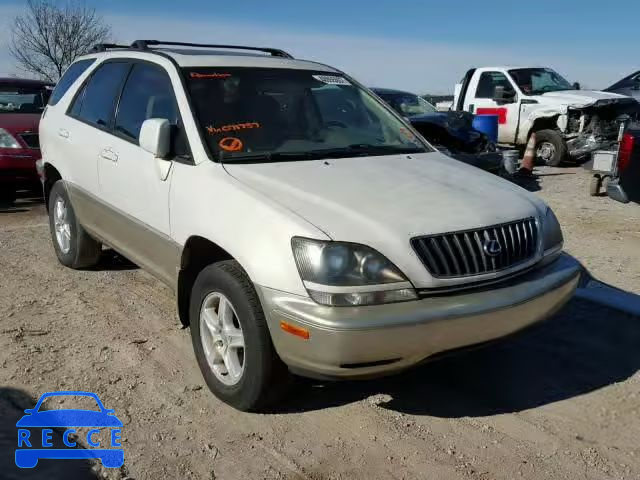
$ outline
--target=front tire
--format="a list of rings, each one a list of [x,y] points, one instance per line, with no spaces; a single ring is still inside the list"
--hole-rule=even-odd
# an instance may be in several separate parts
[[[567,156],[567,149],[566,144],[560,133],[554,130],[547,129],[536,132],[536,144],[535,149],[536,155],[536,159],[548,166],[556,167],[566,160]]]
[[[190,305],[190,327],[195,356],[206,383],[209,388],[219,399],[241,411],[257,411],[269,406],[283,394],[288,383],[289,373],[286,367],[275,352],[261,305],[254,287],[247,275],[236,261],[231,260],[217,263],[204,268],[197,277],[192,291]]]
[[[77,219],[63,182],[59,181],[52,186],[49,198],[49,221],[51,234],[55,252],[60,262],[67,267],[75,269],[82,269],[95,266],[100,259],[102,247],[101,243],[93,239],[84,229]]]

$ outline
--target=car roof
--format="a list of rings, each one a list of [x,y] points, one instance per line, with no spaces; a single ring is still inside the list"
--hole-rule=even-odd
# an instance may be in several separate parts
[[[0,77],[0,86],[9,86],[32,87],[38,87],[53,86],[53,83],[45,81],[30,79],[17,78],[9,77]]]
[[[103,52],[93,53],[78,58],[127,58],[154,59],[159,55],[170,58],[180,67],[245,67],[268,68],[281,68],[322,71],[327,72],[340,73],[338,69],[316,62],[257,53],[249,53],[217,49],[156,48],[144,50],[129,48],[119,48]]]
[[[393,89],[385,88],[380,88],[375,87],[371,88],[371,90],[378,94],[382,95],[386,94],[407,95],[417,95],[411,92]]]
[[[542,69],[551,68],[546,66],[530,65],[526,66],[520,65],[503,65],[501,66],[489,66],[481,67],[479,68],[485,71],[488,70],[509,70],[530,69]]]

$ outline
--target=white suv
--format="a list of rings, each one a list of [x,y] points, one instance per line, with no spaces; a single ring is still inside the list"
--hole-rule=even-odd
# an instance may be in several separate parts
[[[129,47],[102,45],[70,66],[56,88],[40,125],[45,190],[54,247],[60,261],[71,268],[88,268],[97,263],[104,243],[166,282],[176,293],[180,320],[191,327],[195,356],[209,388],[224,401],[242,410],[258,410],[272,402],[285,387],[289,372],[320,378],[368,377],[405,369],[439,352],[488,341],[519,330],[549,316],[570,298],[580,278],[580,264],[562,252],[562,233],[554,214],[539,198],[508,182],[439,154],[376,96],[339,70],[317,63],[296,60],[281,50],[139,41]]]

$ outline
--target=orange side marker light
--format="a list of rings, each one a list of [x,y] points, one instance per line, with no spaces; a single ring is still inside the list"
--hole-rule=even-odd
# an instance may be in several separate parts
[[[304,328],[295,326],[284,321],[280,321],[280,328],[284,331],[291,334],[307,340],[310,338],[310,334],[308,330]]]

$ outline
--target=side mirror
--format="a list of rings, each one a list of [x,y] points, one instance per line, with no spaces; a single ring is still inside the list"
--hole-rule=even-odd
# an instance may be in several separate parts
[[[139,143],[141,148],[159,158],[166,158],[170,151],[171,137],[171,123],[166,119],[156,118],[152,118],[144,121],[141,128]]]
[[[574,82],[573,85],[573,89],[576,90],[580,90],[581,88],[581,86],[579,82]]]

